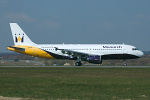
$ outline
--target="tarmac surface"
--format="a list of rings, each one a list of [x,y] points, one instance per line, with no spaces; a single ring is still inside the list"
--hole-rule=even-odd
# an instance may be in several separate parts
[[[1,67],[92,67],[90,68],[94,67],[95,69],[95,67],[100,68],[149,68],[150,66],[0,66]]]

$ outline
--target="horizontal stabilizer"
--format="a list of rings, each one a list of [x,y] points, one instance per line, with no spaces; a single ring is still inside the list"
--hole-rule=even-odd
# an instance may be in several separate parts
[[[9,48],[13,48],[18,50],[21,51],[25,51],[25,48],[15,47],[11,46],[8,46]]]

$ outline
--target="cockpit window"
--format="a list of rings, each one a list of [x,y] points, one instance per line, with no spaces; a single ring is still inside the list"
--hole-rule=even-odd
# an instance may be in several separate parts
[[[132,50],[139,50],[136,48],[132,48]]]

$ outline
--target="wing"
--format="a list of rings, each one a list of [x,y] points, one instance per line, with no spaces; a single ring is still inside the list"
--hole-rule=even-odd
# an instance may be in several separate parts
[[[59,50],[64,54],[68,54],[72,59],[77,59],[77,62],[81,62],[81,60],[84,61],[88,61],[89,63],[100,64],[102,63],[102,60],[101,55],[93,54],[89,53],[91,54],[88,53],[75,51],[67,49],[60,49],[56,47],[55,48],[56,51]]]
[[[56,51],[59,50],[64,54],[68,54],[69,55],[73,58],[78,57],[82,57],[80,58],[85,57],[86,57],[90,54],[86,53],[77,51],[66,49],[60,49],[56,47],[55,48]]]

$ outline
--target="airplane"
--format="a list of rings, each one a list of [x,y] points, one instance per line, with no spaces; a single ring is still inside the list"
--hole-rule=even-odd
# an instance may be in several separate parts
[[[124,66],[128,65],[126,63],[127,58],[128,59],[132,59],[139,58],[143,56],[143,52],[139,50],[134,46],[123,44],[37,44],[31,41],[30,39],[20,27],[17,23],[10,23],[10,27],[11,29],[14,42],[14,46],[8,46],[7,49],[12,51],[16,52],[33,56],[38,57],[52,59],[65,59],[76,60],[75,66],[80,66],[82,65],[82,61],[86,61],[90,63],[97,64],[102,64],[103,59],[104,60],[111,59],[119,59],[123,60],[124,64],[123,62]]]

